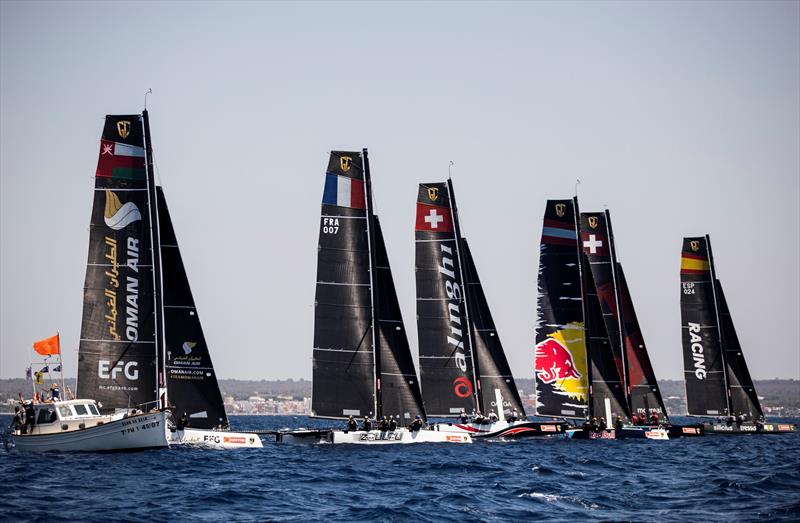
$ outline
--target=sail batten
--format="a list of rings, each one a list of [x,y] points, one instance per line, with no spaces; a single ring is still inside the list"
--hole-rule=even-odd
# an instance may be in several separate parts
[[[578,243],[577,199],[565,200],[547,200],[540,245],[538,280],[536,343],[534,366],[536,381],[536,415],[583,419],[589,418],[589,369],[587,365],[587,334],[585,328],[583,287],[581,281],[582,265]]]
[[[147,180],[143,121],[141,115],[108,115],[105,120],[95,176],[95,185],[83,303],[83,315],[80,336],[77,395],[98,400],[106,410],[135,407],[152,408],[156,395],[158,369],[154,299],[153,253],[151,249],[149,200]]]

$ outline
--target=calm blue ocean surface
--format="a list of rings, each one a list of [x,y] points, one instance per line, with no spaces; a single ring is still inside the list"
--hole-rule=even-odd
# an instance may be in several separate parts
[[[800,434],[779,436],[714,436],[666,441],[568,441],[532,439],[502,442],[480,441],[472,445],[405,445],[374,447],[346,445],[279,445],[266,436],[263,450],[210,451],[182,448],[119,454],[33,454],[0,450],[0,521],[220,521],[397,520],[572,521],[584,519],[646,521],[800,521]],[[244,416],[231,418],[235,429],[265,430],[304,426],[331,426],[332,422],[291,416],[271,417]],[[11,418],[3,416],[0,421],[5,427]]]

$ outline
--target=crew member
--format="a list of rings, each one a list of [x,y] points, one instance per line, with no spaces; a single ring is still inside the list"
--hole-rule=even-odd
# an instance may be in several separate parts
[[[512,411],[511,415],[507,419],[509,423],[513,423],[517,421],[519,418],[519,414],[515,407]]]
[[[656,426],[659,425],[659,417],[657,412],[655,411],[653,411],[651,415],[651,424]]]
[[[50,391],[50,397],[53,402],[56,402],[60,400],[60,390],[57,384],[54,382],[51,386]]]
[[[464,424],[468,423],[468,417],[465,410],[462,408],[459,416],[460,418],[461,423]]]
[[[189,423],[189,419],[186,412],[184,412],[179,418],[176,423],[176,427],[178,430],[182,430],[186,427],[187,427]]]
[[[494,411],[490,411],[489,416],[489,423],[496,423],[498,420],[499,419],[497,415]]]
[[[623,423],[622,419],[620,415],[617,415],[615,421],[615,425],[614,425],[616,430],[621,430],[623,425]]]
[[[367,431],[373,430],[372,429],[372,422],[368,415],[365,415],[364,417],[362,430]]]
[[[598,427],[600,431],[605,431],[607,427],[606,421],[605,417],[601,417],[598,422]]]
[[[383,431],[387,431],[388,429],[388,421],[385,415],[379,421],[377,426],[378,430]]]
[[[420,416],[418,415],[417,415],[412,423],[410,424],[409,429],[413,432],[421,430],[423,426],[423,423]]]
[[[358,427],[356,420],[354,419],[352,415],[348,418],[347,426],[347,430],[350,431],[356,431]]]
[[[29,434],[32,433],[32,430],[35,423],[35,409],[32,401],[25,403],[24,411],[25,417],[26,430],[25,432]]]
[[[389,429],[390,431],[394,431],[396,430],[398,425],[397,421],[393,415],[389,417]]]
[[[477,411],[473,420],[473,423],[478,424],[484,424],[487,422],[485,417],[482,415],[480,411]]]
[[[21,410],[19,406],[15,406],[15,412],[14,417],[12,421],[11,427],[13,431],[17,431],[17,430],[21,431],[21,429],[24,423],[24,411]]]
[[[638,425],[639,421],[639,416],[635,413],[633,413],[631,417],[632,426],[633,425]]]

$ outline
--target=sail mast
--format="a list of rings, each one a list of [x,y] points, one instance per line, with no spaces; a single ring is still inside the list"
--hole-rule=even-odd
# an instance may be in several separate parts
[[[150,227],[151,249],[153,266],[154,288],[155,339],[157,397],[156,402],[158,408],[163,409],[168,405],[167,391],[165,377],[165,370],[166,366],[163,333],[163,309],[161,263],[158,217],[152,146],[148,112],[145,108],[142,113],[144,129],[144,138],[148,195],[148,206],[150,217]]]
[[[380,353],[377,346],[378,338],[376,334],[376,315],[379,296],[376,281],[376,269],[377,265],[375,247],[375,223],[372,198],[371,181],[367,148],[362,148],[362,155],[364,179],[367,222],[368,244],[370,267],[371,311],[371,332],[374,361],[374,411],[376,419],[382,417],[381,386],[381,376]]]
[[[469,307],[467,303],[467,293],[465,288],[462,297],[464,308],[465,321],[470,347],[470,355],[472,363],[472,376],[475,404],[479,409],[482,405],[478,363],[474,353],[475,342],[473,329],[469,317]],[[459,273],[463,284],[466,285],[466,281],[463,274],[464,259],[463,254],[462,239],[456,201],[453,186],[452,179],[448,177],[447,184],[451,207],[455,237],[455,242],[457,254],[459,262]],[[497,407],[502,409],[502,406]]]
[[[725,391],[725,396],[727,412],[729,416],[733,415],[731,397],[731,392],[729,384],[728,369],[725,352],[725,344],[722,333],[720,309],[719,304],[719,299],[717,295],[717,280],[715,266],[710,241],[710,237],[707,233],[705,237],[710,270],[712,294],[714,301],[715,316],[720,347],[720,356],[722,360],[723,375]]]
[[[615,305],[617,312],[617,318],[618,330],[623,371],[621,376],[625,394],[625,399],[628,405],[628,409],[632,415],[631,389],[629,381],[628,372],[629,364],[627,358],[627,351],[625,346],[624,331],[623,312],[621,304],[618,269],[616,251],[610,215],[610,211],[606,208],[605,213],[605,217],[609,249],[611,260],[611,271],[614,291]]]
[[[580,233],[579,235],[580,214],[577,195],[573,197],[574,222],[577,236],[576,247],[578,259],[578,267],[580,282],[581,304],[581,310],[583,318],[583,333],[586,350],[586,354],[587,384],[588,388],[587,399],[587,418],[591,419],[594,413],[592,397],[592,363],[590,359],[589,340],[588,335],[589,329],[587,323],[589,321],[586,304],[586,278],[583,261],[585,257],[582,247]]]

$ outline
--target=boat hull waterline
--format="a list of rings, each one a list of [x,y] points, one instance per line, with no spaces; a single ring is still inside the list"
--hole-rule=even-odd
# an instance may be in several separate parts
[[[258,434],[208,429],[203,429],[183,428],[185,429],[170,430],[169,435],[169,442],[170,446],[188,446],[200,448],[221,449],[262,448],[263,444]]]
[[[401,428],[393,431],[382,431],[378,430],[364,431],[343,431],[327,429],[317,430],[296,430],[279,432],[276,436],[277,442],[292,443],[322,443],[345,444],[376,445],[429,443],[472,443],[472,437],[468,434],[461,434],[442,432],[435,430],[427,430],[411,431]]]
[[[125,451],[167,447],[169,443],[167,436],[167,412],[154,412],[131,416],[83,429],[47,434],[13,435],[14,446],[19,450],[44,452],[49,451]]]
[[[512,423],[505,421],[498,421],[493,423],[482,424],[478,423],[438,423],[434,425],[434,430],[447,433],[468,434],[475,438],[510,438],[563,436],[568,426],[566,423],[560,422],[517,421]]]

